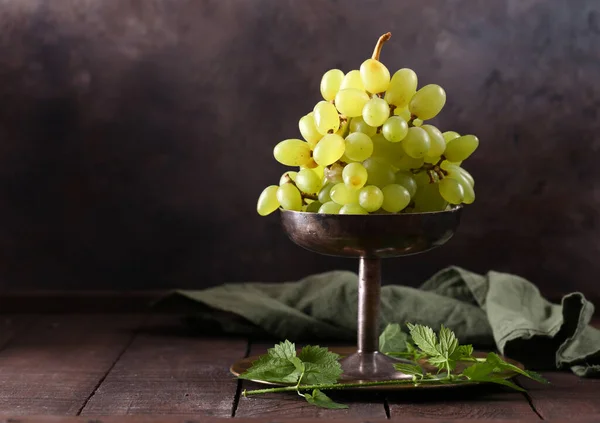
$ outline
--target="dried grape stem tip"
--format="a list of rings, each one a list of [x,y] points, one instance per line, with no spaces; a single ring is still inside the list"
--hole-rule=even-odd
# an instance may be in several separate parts
[[[391,34],[392,33],[388,32],[380,36],[375,47],[373,51],[372,58],[372,59],[377,60],[379,60],[380,55],[383,44],[391,38]]]

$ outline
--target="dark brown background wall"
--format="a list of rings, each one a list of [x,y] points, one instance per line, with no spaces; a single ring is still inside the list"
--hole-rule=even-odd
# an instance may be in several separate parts
[[[445,265],[455,264],[482,272],[493,269],[518,273],[534,281],[550,296],[575,289],[599,298],[600,244],[598,170],[600,155],[600,3],[596,0],[462,0],[430,1],[320,0],[12,0],[3,2],[0,14],[0,286],[4,289],[70,289],[199,287],[240,280],[279,281],[334,268],[355,269],[356,262],[319,256],[299,249],[280,233],[277,217],[259,218],[255,212],[256,199],[262,187],[276,181],[283,170],[272,158],[272,146],[281,139],[297,136],[297,120],[319,100],[319,76],[329,68],[354,69],[369,55],[378,36],[388,30],[394,33],[381,58],[392,70],[408,66],[416,70],[422,84],[437,82],[446,88],[450,100],[436,123],[443,128],[480,135],[481,147],[465,166],[475,175],[478,200],[465,211],[462,228],[447,246],[429,254],[386,262],[386,282],[416,284]]]

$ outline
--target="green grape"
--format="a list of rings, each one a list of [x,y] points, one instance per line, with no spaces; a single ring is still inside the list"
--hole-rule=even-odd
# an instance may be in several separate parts
[[[302,208],[302,198],[299,190],[292,183],[288,183],[279,187],[276,194],[277,199],[283,209],[288,210],[300,211]]]
[[[287,172],[283,173],[280,179],[279,184],[280,186],[291,181],[295,182],[298,172],[292,171],[285,171]]]
[[[374,212],[380,209],[384,198],[381,189],[374,185],[370,185],[362,188],[359,192],[359,204],[362,208],[368,212]]]
[[[313,170],[309,169],[302,169],[297,174],[295,182],[298,189],[302,192],[309,194],[316,194],[321,187],[321,179]]]
[[[379,134],[372,138],[374,150],[372,157],[388,163],[398,170],[407,170],[419,168],[424,164],[423,158],[413,158],[407,155],[403,147],[403,142],[393,143],[388,141],[380,134]]]
[[[425,156],[429,150],[431,145],[430,139],[428,133],[424,129],[416,127],[410,127],[406,136],[402,141],[402,145],[406,154],[413,158],[421,158]]]
[[[369,100],[368,94],[363,90],[352,88],[348,88],[339,91],[335,98],[335,106],[340,113],[348,117],[357,117],[362,115],[363,108]]]
[[[346,120],[340,120],[340,126],[338,130],[334,133],[344,138],[347,135],[349,127],[349,124],[348,119],[344,119]]]
[[[383,125],[382,129],[383,137],[390,142],[398,142],[402,140],[407,135],[408,131],[408,125],[406,121],[400,117],[396,116],[392,116],[387,119]]]
[[[339,159],[339,163],[344,165],[347,164],[352,163],[357,161],[351,160],[344,152],[344,155]]]
[[[351,118],[350,125],[350,132],[352,133],[357,132],[361,132],[371,137],[375,135],[378,129],[369,125],[363,120],[362,116]]]
[[[282,164],[289,166],[300,166],[305,165],[311,161],[311,149],[307,142],[297,139],[288,139],[283,141],[282,141],[276,145],[273,152],[276,160]]]
[[[418,190],[413,200],[415,205],[413,211],[418,213],[440,211],[445,210],[448,204],[445,199],[441,196],[438,188],[438,184],[430,184],[429,179],[425,172],[416,175],[418,186]],[[423,182],[423,179],[427,180],[421,184],[419,181]]]
[[[418,81],[416,73],[412,70],[407,68],[403,68],[395,72],[391,79],[390,83],[385,95],[385,100],[398,108],[403,108],[407,106],[410,100],[416,92]]]
[[[447,143],[446,150],[444,154],[447,160],[451,162],[459,162],[464,160],[468,158],[477,148],[479,144],[479,141],[477,137],[473,135],[465,135],[451,140]]]
[[[271,213],[277,209],[280,205],[277,197],[277,193],[279,188],[277,185],[271,185],[264,189],[260,195],[257,204],[257,211],[260,216],[265,216]]]
[[[445,160],[441,163],[440,167],[444,170],[448,171],[450,173],[458,171],[459,167],[458,165],[447,160]]]
[[[342,174],[343,180],[344,182],[349,188],[358,189],[362,188],[365,184],[367,180],[368,176],[367,171],[362,164],[358,163],[350,163],[344,167]]]
[[[402,150],[401,143],[393,143],[386,140],[382,134],[378,134],[372,137],[373,149],[372,157],[392,165],[395,165],[395,162],[401,159],[402,156],[405,155],[404,151]]]
[[[460,172],[466,180],[468,180],[471,186],[474,187],[475,183],[474,179],[470,173],[463,168],[459,167],[459,170]]]
[[[413,121],[413,126],[417,127],[421,127],[423,123],[423,120],[416,118]]]
[[[446,143],[453,139],[460,137],[460,134],[456,132],[452,131],[447,131],[442,134]]]
[[[366,215],[369,213],[364,209],[360,206],[360,205],[352,203],[353,204],[347,204],[341,207],[342,208],[338,211],[341,216],[343,214],[348,215]]]
[[[465,170],[455,164],[451,163],[445,160],[440,167],[448,172],[447,178],[456,179],[459,183],[463,189],[464,193],[464,197],[462,202],[466,204],[470,204],[474,202],[475,198],[475,193],[473,187],[474,180],[470,174]]]
[[[433,164],[437,164],[440,160],[441,158],[441,156],[434,156],[436,157],[429,156],[425,156],[423,159],[425,163]]]
[[[360,71],[358,70],[352,70],[345,75],[340,86],[340,90],[350,88],[354,88],[360,90],[365,91],[365,88],[361,78]]]
[[[339,183],[332,187],[330,192],[330,196],[333,201],[341,205],[353,203],[358,203],[358,190],[352,189],[343,183]]]
[[[430,184],[430,179],[426,171],[421,171],[413,175],[413,177],[417,185],[419,191],[423,186]]]
[[[373,59],[367,59],[361,64],[360,69],[361,80],[362,80],[365,90],[373,94],[385,92],[388,88],[390,81],[390,73],[386,66],[377,60]]]
[[[322,205],[319,201],[312,201],[306,208],[306,212],[317,213],[318,213]]]
[[[427,120],[436,116],[441,110],[445,104],[446,100],[446,93],[441,86],[434,84],[430,84],[419,89],[409,102],[409,109],[411,114],[422,120]]]
[[[437,157],[441,156],[444,152],[446,148],[446,143],[442,134],[439,129],[432,125],[422,125],[421,128],[426,131],[429,136],[430,142],[430,147],[427,153],[427,157]]]
[[[423,158],[413,158],[407,155],[403,146],[403,142],[393,143],[388,141],[380,134],[379,134],[372,138],[374,150],[372,157],[379,159],[394,166],[398,170],[407,170],[419,168],[424,164]]]
[[[440,194],[448,203],[453,204],[459,204],[463,201],[464,197],[464,190],[460,183],[456,179],[450,178],[445,178],[439,182],[438,186]]]
[[[320,101],[315,106],[314,111],[314,117],[315,125],[319,133],[323,135],[334,133],[340,128],[340,119],[336,108],[333,104],[326,101]]]
[[[332,183],[326,183],[320,190],[318,194],[318,201],[324,204],[327,202],[332,201],[330,195],[331,188],[335,185]]]
[[[400,171],[395,174],[395,183],[402,186],[406,188],[412,198],[416,194],[417,190],[417,183],[412,173],[405,171]]]
[[[299,169],[306,168],[311,169],[315,169],[320,166],[314,161],[313,157],[311,157],[309,161],[303,165],[299,166],[301,168]]]
[[[389,105],[385,100],[378,97],[373,97],[365,104],[362,113],[363,120],[369,125],[374,127],[378,127],[382,125],[388,119],[389,115]]]
[[[461,184],[462,187],[464,192],[463,203],[466,204],[471,204],[474,202],[476,197],[475,194],[474,188],[469,184]]]
[[[444,179],[454,179],[459,183],[463,190],[464,195],[462,202],[466,204],[472,204],[475,199],[475,193],[473,187],[469,181],[461,172],[457,170],[457,171],[451,173]]]
[[[316,167],[310,169],[316,173],[320,180],[322,180],[324,176],[324,167],[322,166],[317,165]],[[304,167],[300,167],[300,170],[304,169],[302,168]]]
[[[383,197],[383,202],[381,208],[388,212],[395,213],[400,211],[407,207],[410,202],[411,198],[409,191],[404,187],[400,185],[396,184],[391,184],[382,188]]]
[[[414,158],[405,153],[403,153],[399,160],[394,161],[393,164],[398,170],[405,171],[414,169],[418,169],[422,167],[424,163],[424,158]]]
[[[334,99],[337,93],[340,88],[341,83],[344,77],[344,73],[338,69],[331,69],[324,74],[322,78],[320,86],[320,90],[322,95],[325,100],[330,101]]]
[[[321,139],[313,151],[313,157],[317,164],[321,166],[327,166],[335,162],[341,158],[344,153],[345,147],[345,139],[336,134],[328,134]]]
[[[351,160],[361,162],[372,156],[373,151],[373,143],[371,138],[367,135],[361,132],[353,132],[348,135],[345,140],[345,156]]]
[[[314,148],[317,142],[321,139],[323,135],[318,132],[314,121],[313,112],[310,113],[302,117],[299,121],[299,129],[303,138],[305,139],[311,148]]]
[[[363,165],[367,171],[368,175],[367,182],[368,185],[373,185],[377,186],[381,188],[393,183],[395,180],[395,176],[393,168],[391,165],[379,159],[371,157],[363,162]]]
[[[330,201],[325,203],[319,208],[318,213],[325,214],[338,214],[342,206],[332,201]]]
[[[408,111],[408,106],[406,106],[402,108],[398,108],[398,107],[394,109],[394,115],[401,117],[403,119],[408,122],[410,120],[411,116],[411,114],[409,110]]]

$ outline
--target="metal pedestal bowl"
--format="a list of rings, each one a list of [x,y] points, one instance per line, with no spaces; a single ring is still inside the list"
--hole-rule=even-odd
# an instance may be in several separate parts
[[[378,352],[381,277],[381,259],[422,253],[442,245],[452,237],[459,224],[462,208],[456,207],[446,211],[425,213],[358,215],[334,215],[298,212],[281,210],[282,227],[291,240],[300,246],[320,254],[353,258],[359,258],[358,301],[358,321],[357,352],[342,359],[343,379],[357,381],[373,381],[412,378],[394,369],[393,364],[399,361]]]

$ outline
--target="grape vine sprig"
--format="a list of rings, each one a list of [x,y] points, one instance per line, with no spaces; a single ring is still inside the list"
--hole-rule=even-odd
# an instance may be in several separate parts
[[[390,32],[379,37],[371,58],[363,62],[359,68],[346,73],[336,68],[326,72],[321,79],[320,90],[323,100],[318,102],[312,111],[301,118],[298,125],[303,139],[286,139],[275,146],[273,153],[278,162],[298,169],[285,172],[278,184],[265,188],[258,198],[257,210],[260,215],[267,215],[280,208],[288,210],[334,214],[357,214],[444,211],[449,205],[470,204],[475,200],[474,179],[461,165],[478,147],[479,141],[475,135],[462,135],[453,131],[442,132],[435,126],[424,122],[437,117],[446,102],[446,91],[437,84],[429,84],[418,88],[417,74],[409,68],[402,68],[392,75],[380,59],[382,47],[391,37]]]
[[[321,407],[336,409],[347,408],[346,405],[334,402],[322,391],[395,385],[432,385],[478,383],[495,383],[520,391],[525,390],[508,379],[510,376],[521,375],[542,383],[549,383],[540,375],[531,371],[524,370],[503,360],[500,356],[492,352],[485,359],[474,357],[472,345],[461,345],[453,332],[442,325],[438,335],[430,327],[408,323],[409,334],[403,332],[398,324],[389,324],[382,333],[379,342],[380,351],[390,356],[412,360],[412,363],[400,362],[394,365],[396,370],[412,376],[412,379],[393,380],[355,383],[338,383],[343,373],[339,362],[340,356],[320,346],[306,346],[297,354],[295,344],[287,340],[276,345],[264,355],[258,358],[247,371],[240,375],[241,379],[256,380],[289,385],[281,387],[252,390],[244,390],[241,394],[245,397],[271,393],[295,392],[311,404]],[[427,372],[419,363],[424,361],[437,368],[437,373]],[[452,372],[459,362],[470,363],[461,373],[456,374]]]

